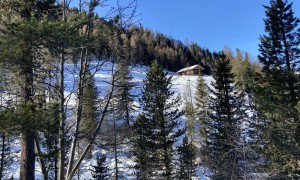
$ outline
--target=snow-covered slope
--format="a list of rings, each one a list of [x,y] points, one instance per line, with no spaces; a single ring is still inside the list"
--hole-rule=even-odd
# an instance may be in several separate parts
[[[175,95],[179,94],[182,98],[186,92],[189,83],[191,87],[192,94],[194,94],[197,81],[197,76],[180,76],[175,73],[169,72],[167,73],[172,76],[172,89],[175,93]],[[100,95],[104,96],[109,90],[108,82],[110,82],[112,74],[112,66],[110,62],[106,62],[99,72],[97,72],[94,76],[97,88],[99,89],[101,93]],[[141,95],[142,83],[146,76],[146,73],[149,68],[145,66],[138,65],[131,68],[132,82],[135,82],[135,87],[131,90],[132,94],[136,95],[137,97]],[[11,177],[13,175],[16,180],[19,176],[19,166],[20,148],[19,141],[17,138],[13,143],[12,151],[15,157],[14,161],[9,169],[10,172],[7,177]],[[67,106],[75,106],[76,102],[75,100],[75,96],[72,92],[74,88],[74,82],[76,78],[75,74],[70,73],[66,75],[65,85],[66,83],[66,89],[65,94],[66,96],[70,95],[70,99]],[[85,159],[82,164],[81,168],[81,179],[93,179],[91,173],[90,169],[92,168],[91,166],[96,164],[96,159]],[[125,156],[121,156],[120,165],[121,171],[123,171],[126,179],[131,179],[131,177],[127,175],[132,173],[132,169],[128,168],[133,165],[133,160]],[[99,148],[92,151],[95,156],[98,152],[99,153],[107,154],[108,158],[107,160],[110,167],[113,168],[114,166],[113,156],[107,151]],[[36,163],[36,179],[42,179],[38,161]],[[210,76],[203,76],[206,83],[209,87],[214,78]],[[74,65],[67,65],[66,67],[72,72],[76,72],[76,69],[74,69]],[[198,169],[197,171],[201,177],[200,179],[206,179],[205,177],[200,175],[202,170]],[[184,125],[185,117],[181,117],[182,125]],[[136,98],[135,104],[138,105],[138,98]],[[138,110],[134,115],[135,117],[138,113]],[[183,106],[183,98],[182,99],[182,108]]]

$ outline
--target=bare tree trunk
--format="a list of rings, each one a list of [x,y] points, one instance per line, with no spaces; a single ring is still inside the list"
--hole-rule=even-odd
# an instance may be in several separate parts
[[[57,180],[58,178],[58,159],[56,155],[54,158],[54,180]],[[58,147],[57,144],[58,146],[58,142],[56,138],[55,140],[55,152],[58,152]]]
[[[115,166],[115,180],[116,180],[120,179],[118,177],[119,173],[118,168],[118,158],[117,143],[117,139],[116,120],[115,116],[113,114],[114,128],[113,126],[114,130],[114,142],[113,146],[114,150]]]
[[[59,84],[60,106],[60,116],[59,135],[59,139],[58,146],[59,144],[58,161],[58,178],[59,180],[63,180],[64,178],[64,170],[65,164],[64,166],[65,160],[65,114],[64,101],[65,103],[64,94],[64,62],[65,64],[64,55],[64,48],[62,48],[61,60],[60,69],[60,80]]]
[[[43,178],[44,180],[48,180],[48,173],[46,169],[45,163],[42,152],[41,153],[41,149],[39,145],[39,140],[36,134],[35,139],[35,145],[39,160],[41,169],[42,171]]]
[[[58,179],[60,180],[64,180],[65,159],[65,110],[64,105],[65,101],[64,94],[64,67],[65,61],[64,50],[65,52],[64,44],[62,44],[61,54],[60,75],[59,85],[60,105],[60,116],[59,135],[59,143],[58,162]],[[62,21],[65,22],[66,22],[66,1],[64,0],[62,0],[62,8],[63,14]]]
[[[5,141],[6,139],[5,134],[6,133],[2,132],[2,141],[1,156],[0,171],[0,179],[2,179],[4,169],[4,165],[5,151]]]
[[[100,122],[99,122],[95,131],[92,138],[89,143],[86,147],[83,152],[79,158],[77,162],[73,168],[70,172],[69,176],[68,176],[67,180],[71,180],[72,178],[72,177],[80,165],[82,161],[85,156],[89,151],[94,142],[96,137],[99,132],[104,118],[107,112],[108,107],[110,100],[112,96],[112,92],[111,92],[108,98],[108,102],[107,102],[102,114]]]
[[[80,65],[80,69],[78,83],[77,104],[76,113],[76,126],[72,141],[71,148],[70,152],[68,165],[67,172],[67,176],[69,176],[71,169],[72,171],[74,161],[76,146],[78,140],[80,123],[82,116],[82,110],[83,92],[83,85],[85,80],[85,76],[87,60],[87,48],[83,48],[81,52]]]
[[[115,87],[114,83],[115,83],[114,75],[113,74],[112,83],[112,88],[110,93],[108,94],[107,101],[103,110],[101,118],[98,124],[97,125],[96,129],[93,135],[93,136],[89,142],[89,143],[86,147],[83,152],[78,159],[75,165],[70,171],[69,176],[68,174],[67,180],[71,180],[76,171],[79,167],[83,159],[89,151],[93,144],[99,132],[103,121],[106,114],[108,110],[108,107],[112,98]],[[113,69],[113,64],[112,67]],[[112,71],[113,73],[113,70]]]

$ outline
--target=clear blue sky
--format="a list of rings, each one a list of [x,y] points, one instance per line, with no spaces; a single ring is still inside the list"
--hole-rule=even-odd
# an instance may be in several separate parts
[[[234,52],[236,48],[249,52],[253,56],[257,56],[258,54],[259,35],[264,34],[264,27],[263,18],[265,18],[264,7],[263,9],[262,4],[269,5],[269,0],[183,0],[138,0],[138,9],[140,22],[143,26],[170,36],[183,42],[187,40],[195,42],[202,47],[206,47],[213,51],[221,51],[225,45],[230,47]],[[293,9],[297,17],[300,17],[300,0],[291,0],[288,2],[294,2]]]

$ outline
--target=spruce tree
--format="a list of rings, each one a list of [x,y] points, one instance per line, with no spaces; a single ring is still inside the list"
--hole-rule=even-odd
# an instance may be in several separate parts
[[[197,77],[197,82],[195,96],[195,108],[197,121],[196,125],[197,129],[197,133],[200,141],[199,142],[200,149],[199,150],[199,154],[201,157],[201,161],[202,165],[207,166],[209,166],[209,159],[208,154],[209,156],[208,141],[208,132],[210,127],[209,124],[209,102],[208,89],[205,83],[204,79],[202,75],[201,75]]]
[[[131,75],[130,74],[129,67],[130,63],[126,62],[128,60],[122,59],[118,64],[118,71],[116,75],[116,84],[117,88],[114,96],[117,100],[117,107],[118,111],[117,113],[119,117],[125,120],[127,126],[130,127],[130,123],[131,119],[130,115],[133,111],[132,102],[133,104],[134,98],[130,91],[133,87],[133,83],[129,81],[133,80]]]
[[[135,166],[134,166],[136,178],[140,180],[145,179],[149,179],[152,177],[154,169],[154,164],[152,161],[152,155],[155,144],[154,143],[150,138],[152,135],[152,130],[154,127],[150,120],[145,117],[145,114],[139,114],[138,118],[134,124],[134,135],[132,138],[133,144],[133,148],[132,150],[135,157]]]
[[[239,154],[238,150],[239,144],[239,138],[241,133],[239,127],[240,122],[242,119],[241,107],[241,103],[235,91],[235,88],[233,84],[233,80],[234,76],[231,72],[231,68],[229,59],[227,59],[225,55],[221,55],[219,60],[215,64],[213,71],[213,76],[216,81],[212,83],[213,89],[210,90],[212,94],[209,99],[211,115],[210,113],[209,132],[207,132],[208,140],[209,157],[210,167],[213,173],[212,177],[215,179],[238,179],[240,175],[239,166],[238,168]]]
[[[195,159],[195,147],[190,141],[189,143],[188,139],[186,135],[183,139],[182,145],[177,148],[177,150],[179,158],[179,170],[177,176],[178,179],[183,180],[192,180],[192,179],[195,175],[195,170],[196,166],[194,161]]]
[[[184,114],[186,118],[186,123],[185,125],[186,129],[186,133],[189,139],[192,143],[195,142],[196,144],[195,140],[197,140],[196,127],[196,114],[194,105],[193,100],[192,94],[191,83],[189,79],[188,78],[187,86],[184,98],[185,102],[184,107]]]
[[[143,113],[141,113],[135,125],[135,142],[135,150],[137,166],[136,165],[138,173],[142,170],[137,168],[139,167],[148,165],[147,164],[139,164],[140,162],[144,162],[148,160],[148,164],[151,167],[146,175],[147,177],[156,178],[172,179],[173,175],[173,146],[176,141],[185,131],[178,129],[179,122],[178,118],[182,115],[178,108],[180,100],[180,96],[173,97],[175,93],[171,91],[171,82],[172,76],[168,76],[158,64],[157,61],[153,61],[144,81],[144,86],[143,86],[141,102]],[[137,143],[138,139],[144,140]]]
[[[97,163],[94,167],[93,165],[93,170],[91,170],[93,174],[93,178],[97,180],[109,180],[110,178],[109,169],[107,164],[106,163],[106,157],[105,155],[101,155],[97,154]]]
[[[59,105],[57,102],[51,103],[51,102],[47,104],[47,110],[45,119],[47,119],[46,123],[46,127],[47,126],[43,132],[43,137],[45,138],[41,138],[41,144],[44,146],[45,150],[45,154],[40,154],[40,156],[44,156],[44,159],[47,166],[47,172],[50,177],[49,178],[57,179],[58,171],[57,167],[58,159],[57,155],[58,151],[58,140],[59,120]],[[52,175],[53,177],[50,176]]]
[[[260,55],[258,56],[259,60],[262,65],[262,75],[258,76],[256,81],[255,102],[260,113],[260,119],[262,119],[262,131],[264,138],[265,145],[263,147],[264,154],[266,158],[267,171],[272,172],[270,175],[276,178],[300,178],[299,163],[299,153],[300,129],[299,114],[295,108],[299,100],[300,84],[299,74],[300,40],[300,35],[299,18],[295,17],[292,8],[292,4],[285,0],[271,0],[269,6],[264,6],[266,15],[266,19],[264,19],[266,34],[260,37],[261,42],[259,46]]]
[[[81,146],[84,147],[88,144],[91,139],[96,127],[97,123],[97,115],[98,117],[97,111],[97,107],[98,91],[95,85],[95,81],[92,76],[90,72],[88,72],[85,77],[86,78],[85,85],[83,89],[83,93],[82,114],[82,118],[80,128],[80,135],[79,135],[81,139],[80,143],[82,143]],[[88,157],[91,157],[91,150],[88,155]]]

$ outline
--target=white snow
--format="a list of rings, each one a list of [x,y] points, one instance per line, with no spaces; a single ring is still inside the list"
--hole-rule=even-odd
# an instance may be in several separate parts
[[[175,91],[175,95],[179,95],[183,97],[186,92],[188,83],[191,85],[192,94],[194,94],[198,76],[180,76],[172,72],[168,72],[169,76],[172,75],[172,90]],[[101,91],[100,95],[102,98],[109,89],[108,85],[111,79],[112,75],[112,63],[106,62],[100,71],[95,74],[95,81],[97,88]],[[76,104],[76,97],[75,92],[76,84],[74,85],[75,80],[76,82],[75,72],[76,74],[77,70],[73,65],[69,64],[65,66],[73,73],[66,74],[66,82],[65,80],[66,87],[65,96],[70,98],[68,102],[68,107],[74,107]],[[135,83],[135,87],[131,91],[133,95],[139,96],[141,95],[142,83],[146,76],[146,73],[149,67],[138,65],[131,68],[132,82]],[[11,147],[14,157],[13,162],[9,168],[9,173],[6,178],[10,178],[13,174],[14,179],[19,179],[20,143],[17,137]],[[126,175],[134,173],[132,168],[134,163],[131,157],[126,157],[129,155],[122,154],[122,156],[120,159],[120,168],[124,173],[126,179],[130,179],[134,178]],[[91,166],[96,164],[96,158],[90,159],[85,159],[82,164],[80,169],[82,174],[80,179],[92,179],[92,175],[90,169],[92,168]],[[96,155],[98,153],[107,154],[107,163],[111,169],[114,167],[114,160],[112,154],[106,150],[95,148],[92,154]],[[38,161],[36,161],[36,179],[42,179],[42,178]],[[203,76],[204,79],[207,85],[211,87],[211,82],[213,82],[213,78],[210,76]],[[202,174],[203,170],[198,167],[197,172],[200,179],[206,179],[206,177]],[[134,105],[138,107],[139,103],[137,97]],[[183,116],[181,119],[183,121],[181,124],[183,127],[185,119]],[[182,103],[181,109],[183,106],[183,99],[181,97]],[[139,113],[135,112],[134,117]]]

